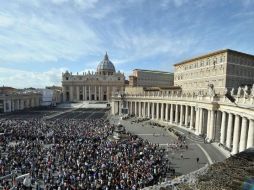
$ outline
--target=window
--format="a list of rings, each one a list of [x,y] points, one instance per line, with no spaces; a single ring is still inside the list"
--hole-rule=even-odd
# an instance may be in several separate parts
[[[225,62],[225,56],[222,56],[222,62]]]
[[[66,77],[66,81],[67,80],[70,78]]]
[[[217,62],[217,58],[215,57],[213,61],[214,64],[218,63]]]

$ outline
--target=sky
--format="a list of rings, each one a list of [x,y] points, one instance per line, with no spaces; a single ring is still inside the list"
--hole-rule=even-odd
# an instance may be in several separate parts
[[[174,72],[173,65],[183,60],[213,51],[228,48],[247,53],[254,54],[254,0],[7,0],[0,0],[0,86],[10,86],[18,88],[34,87],[39,88],[52,85],[61,85],[61,74],[67,70],[73,73],[81,73],[89,70],[96,71],[96,67],[103,58],[106,50],[117,71],[124,72],[127,80],[133,69],[150,69]]]

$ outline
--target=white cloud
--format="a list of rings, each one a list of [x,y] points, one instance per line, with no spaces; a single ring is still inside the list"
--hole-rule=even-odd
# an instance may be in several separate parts
[[[81,7],[82,8],[87,8],[85,9],[90,8],[94,8],[96,4],[98,1],[99,0],[73,0],[76,5]]]
[[[82,56],[98,51],[100,44],[100,40],[92,29],[77,15],[73,11],[68,9],[62,12],[60,11],[57,13],[47,10],[43,7],[36,13],[27,11],[27,13],[25,8],[1,9],[0,7],[0,28],[2,27],[0,34],[0,58],[1,62],[29,62],[33,61],[40,62],[55,62],[62,59],[71,60],[75,60]]]
[[[0,14],[0,28],[3,27],[9,27],[13,25],[14,23],[14,21],[10,18],[11,17],[5,14]]]
[[[70,0],[52,0],[52,4],[53,3],[57,5],[60,5],[69,1]]]
[[[90,9],[95,7],[98,1],[99,0],[50,0],[53,4],[60,5],[66,3],[68,3],[72,5],[73,6],[77,7],[81,9]],[[42,2],[39,0],[38,0],[38,1]]]
[[[120,64],[147,58],[157,56],[164,55],[173,56],[171,55],[177,56],[181,55],[190,49],[190,47],[196,43],[195,40],[187,37],[179,37],[175,38],[168,35],[148,33],[141,31],[140,33],[132,34],[122,30],[119,34],[119,36],[115,36],[114,40],[112,42],[115,48],[125,52],[129,56],[116,62]]]
[[[167,8],[167,7],[172,5],[176,7],[180,7],[186,4],[186,2],[187,4],[189,0],[162,0],[160,4],[163,8]]]
[[[59,69],[53,68],[44,72],[34,72],[22,70],[15,69],[11,69],[0,67],[0,86],[4,86],[2,85],[18,88],[34,87],[39,88],[43,88],[46,86],[57,85],[61,85],[61,74],[66,71],[66,68],[57,68]]]

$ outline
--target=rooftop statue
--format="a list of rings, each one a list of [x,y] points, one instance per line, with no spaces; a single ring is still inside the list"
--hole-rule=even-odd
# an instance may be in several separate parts
[[[245,99],[246,98],[247,98],[249,94],[248,91],[248,86],[246,84],[243,90]]]
[[[237,95],[239,98],[242,94],[242,88],[240,87],[238,87]]]
[[[215,96],[215,92],[214,85],[212,84],[208,84],[208,95],[212,97]]]
[[[251,93],[250,93],[253,98],[254,96],[254,83],[251,89]]]
[[[236,95],[233,93],[235,93],[235,89],[233,87],[230,92],[231,96],[232,96]]]

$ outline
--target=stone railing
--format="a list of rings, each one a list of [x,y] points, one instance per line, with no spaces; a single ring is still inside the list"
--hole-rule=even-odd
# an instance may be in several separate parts
[[[227,94],[227,96],[223,95],[216,95],[215,91],[214,91],[213,87],[209,86],[208,93],[210,95],[204,95],[200,93],[192,93],[194,94],[186,93],[186,94],[179,92],[181,91],[176,92],[168,91],[158,91],[154,92],[150,91],[146,91],[142,93],[138,94],[118,93],[117,93],[113,95],[113,99],[116,98],[121,98],[130,99],[128,98],[135,99],[139,99],[148,100],[146,99],[154,100],[152,99],[161,100],[173,100],[171,101],[178,100],[182,101],[201,102],[212,103],[212,102],[220,104],[242,107],[243,108],[254,109],[254,84],[250,90],[247,86],[238,88],[237,91],[233,88],[229,91],[228,89],[225,89],[225,94]],[[226,97],[230,97],[235,101],[232,102]]]

